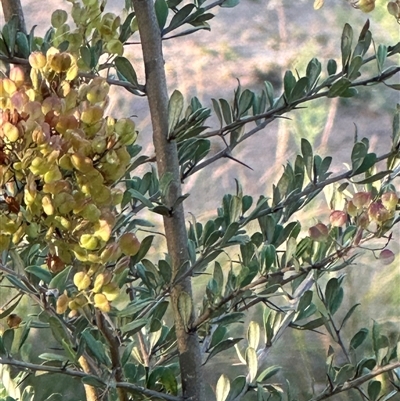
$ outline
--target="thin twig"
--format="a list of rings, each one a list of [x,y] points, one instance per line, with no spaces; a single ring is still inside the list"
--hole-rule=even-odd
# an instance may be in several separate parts
[[[400,362],[395,362],[373,370],[369,373],[356,379],[345,382],[342,386],[337,387],[333,389],[328,393],[323,393],[316,397],[311,398],[309,401],[319,401],[327,399],[333,396],[348,390],[357,388],[364,383],[374,378],[375,377],[393,370],[400,367]]]
[[[69,369],[65,369],[57,367],[40,365],[16,360],[12,358],[0,358],[0,365],[7,365],[14,366],[21,370],[24,369],[34,371],[44,372],[67,375],[68,376],[80,378],[88,378],[93,379],[101,383],[106,387],[108,383],[103,379],[94,375],[90,375],[80,371]],[[119,382],[115,383],[115,388],[120,388],[132,392],[137,392],[150,397],[159,398],[168,401],[182,401],[181,397],[171,395],[147,389],[137,385],[125,382]]]

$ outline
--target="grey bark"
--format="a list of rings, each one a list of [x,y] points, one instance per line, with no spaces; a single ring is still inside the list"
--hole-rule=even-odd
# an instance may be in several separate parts
[[[5,21],[7,22],[14,16],[16,16],[18,21],[18,29],[23,32],[26,33],[26,28],[23,11],[22,9],[20,0],[1,0],[4,16]]]
[[[153,132],[153,138],[156,154],[158,172],[160,177],[168,172],[173,174],[173,182],[168,193],[163,201],[170,209],[181,194],[178,153],[176,142],[167,140],[168,128],[168,96],[162,48],[161,36],[154,9],[153,0],[132,0],[138,23],[146,74],[146,91],[150,109]],[[184,399],[194,401],[205,401],[204,386],[201,365],[201,353],[197,332],[188,332],[179,312],[178,301],[181,295],[185,293],[192,299],[191,277],[188,277],[171,289],[171,296],[176,332],[183,393]],[[181,204],[172,211],[171,216],[164,217],[164,225],[167,242],[168,252],[172,260],[173,278],[177,275],[179,270],[188,259],[187,238],[183,206]],[[194,310],[192,304],[191,321],[194,321]]]

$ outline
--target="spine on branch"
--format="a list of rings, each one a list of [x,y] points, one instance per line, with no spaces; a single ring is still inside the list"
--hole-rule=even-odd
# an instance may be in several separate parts
[[[172,261],[173,279],[188,259],[187,238],[183,206],[181,204],[172,210],[172,206],[181,194],[178,153],[176,142],[167,140],[168,128],[168,96],[164,66],[161,35],[157,21],[152,0],[132,0],[138,23],[145,66],[146,80],[146,88],[151,116],[153,132],[153,139],[156,155],[158,172],[160,177],[167,173],[172,174],[173,180],[168,193],[163,200],[164,204],[171,208],[172,214],[163,218],[168,250]],[[191,278],[187,277],[171,289],[171,295],[177,340],[184,398],[193,401],[204,401],[204,387],[201,368],[201,353],[197,333],[189,333],[187,329],[188,325],[182,319],[178,305],[182,299],[192,300]],[[193,302],[189,302],[191,306],[191,322],[194,321],[194,315]]]

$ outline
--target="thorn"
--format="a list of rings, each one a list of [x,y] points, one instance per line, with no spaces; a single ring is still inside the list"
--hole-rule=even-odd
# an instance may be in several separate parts
[[[239,160],[228,154],[225,157],[230,159],[248,168],[253,171],[254,171],[254,169],[248,165],[243,162],[242,162]]]

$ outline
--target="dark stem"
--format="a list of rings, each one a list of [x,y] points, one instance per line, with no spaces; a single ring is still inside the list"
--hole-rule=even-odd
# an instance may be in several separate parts
[[[125,381],[122,368],[120,359],[119,350],[120,344],[118,338],[114,334],[108,325],[104,316],[100,311],[96,311],[96,322],[99,329],[102,333],[107,341],[109,345],[110,354],[111,356],[112,368],[114,376],[116,382],[121,382]],[[119,401],[128,401],[128,396],[126,390],[122,388],[117,388],[117,392]]]
[[[171,208],[182,194],[180,181],[177,145],[175,141],[168,141],[168,96],[164,66],[161,35],[154,9],[153,0],[131,0],[137,17],[145,67],[146,81],[146,91],[149,103],[153,132],[153,140],[156,153],[158,173],[160,178],[167,173],[172,175],[172,182],[167,194],[163,197],[162,201],[166,206]],[[177,342],[182,383],[183,395],[185,399],[193,401],[205,401],[201,364],[201,352],[197,332],[188,333],[186,329],[188,323],[183,320],[178,305],[180,297],[192,298],[191,278],[187,277],[171,288],[171,299]],[[172,276],[175,277],[188,259],[187,236],[183,206],[182,203],[175,208],[170,216],[164,216],[164,226],[168,250],[172,263]],[[194,321],[194,311],[193,302],[191,302],[190,320]]]

